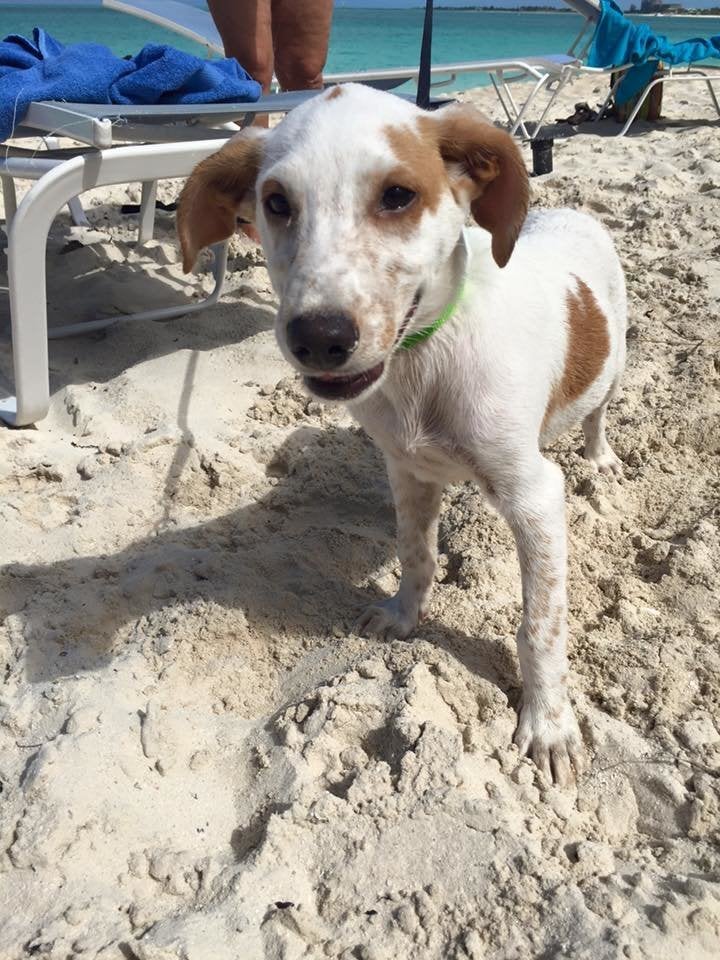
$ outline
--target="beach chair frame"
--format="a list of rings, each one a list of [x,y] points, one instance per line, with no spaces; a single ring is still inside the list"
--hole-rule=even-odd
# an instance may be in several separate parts
[[[9,149],[0,161],[0,177],[6,202],[8,242],[8,267],[12,330],[15,395],[0,401],[0,419],[16,427],[30,424],[46,416],[49,402],[47,336],[54,338],[95,331],[125,320],[165,320],[206,309],[216,303],[221,295],[227,256],[226,245],[215,250],[213,292],[198,303],[67,325],[48,334],[45,295],[45,250],[50,226],[59,209],[67,202],[77,222],[84,216],[78,198],[83,191],[112,183],[142,182],[142,198],[139,222],[139,241],[150,239],[153,235],[156,180],[187,175],[201,156],[194,145],[212,143],[212,150],[259,113],[286,112],[322,91],[306,91],[284,94],[271,94],[254,103],[230,105],[139,107],[44,102],[32,103],[16,135],[20,137],[38,136],[69,137],[90,148],[70,156],[51,150],[27,158]],[[513,133],[519,130],[528,140],[535,136],[548,109],[569,77],[566,59],[530,58],[526,60],[481,61],[432,67],[432,72],[451,84],[459,72],[490,72]],[[547,89],[551,96],[539,123],[530,131],[526,121],[527,111],[541,92]],[[416,69],[376,71],[373,78],[382,83],[416,78]],[[513,98],[509,85],[528,76],[535,80],[525,100],[519,103]],[[14,185],[15,177],[36,180],[18,207]],[[195,158],[182,173],[173,173],[175,159],[181,155]],[[337,82],[365,79],[363,74],[337,76]],[[131,152],[142,148],[114,145],[118,143],[145,143],[141,155]],[[147,159],[147,166],[137,162],[137,156]]]
[[[657,74],[643,89],[637,99],[633,108],[617,136],[622,137],[627,134],[653,89],[660,84],[678,82],[682,83],[695,82],[705,83],[712,103],[720,119],[720,103],[712,83],[720,83],[720,68],[707,67],[702,70],[692,65],[681,67],[658,68]],[[626,65],[618,69],[620,75],[611,88],[603,104],[598,113],[597,120],[603,118],[607,110],[614,101],[615,93],[625,74],[633,65]],[[585,67],[583,73],[598,72],[607,75],[615,70]]]
[[[218,139],[204,141],[123,146],[111,149],[89,151],[60,162],[43,174],[27,193],[12,219],[8,247],[8,269],[12,330],[15,395],[0,401],[0,418],[12,426],[24,426],[45,418],[49,407],[48,335],[46,291],[46,247],[49,230],[58,210],[86,190],[107,185],[187,177],[197,164],[218,149]],[[212,294],[201,303],[161,309],[133,315],[134,319],[163,320],[200,311],[215,302],[220,294],[225,269],[226,245],[216,247],[215,288]],[[104,319],[66,327],[63,334],[96,330],[125,317]]]
[[[610,90],[597,115],[596,122],[604,118],[608,109],[613,102],[616,91],[626,74],[635,64],[629,63],[617,66],[603,67],[589,67],[582,62],[586,57],[591,44],[595,25],[600,15],[600,0],[564,0],[565,4],[582,17],[584,21],[581,29],[568,52],[578,58],[578,63],[568,70],[574,76],[597,74],[607,76],[617,72],[618,78],[611,86]],[[693,64],[659,68],[655,77],[650,80],[640,93],[633,108],[617,136],[622,137],[627,134],[653,89],[660,84],[678,82],[704,82],[707,87],[712,103],[720,119],[720,103],[712,83],[720,83],[720,68],[709,67],[699,68]]]
[[[507,119],[512,135],[519,131],[524,139],[532,140],[537,134],[542,124],[535,124],[531,133],[527,128],[525,119],[538,96],[545,90],[551,95],[543,113],[543,121],[560,91],[569,80],[565,69],[580,62],[571,49],[568,55],[562,54],[555,56],[437,65],[431,68],[431,89],[451,86],[460,73],[474,72],[487,73]],[[164,27],[204,46],[209,53],[224,55],[222,41],[209,12],[172,0],[97,0],[103,7],[135,16]],[[325,74],[325,85],[349,82],[360,82],[391,90],[409,81],[417,83],[419,71],[417,67]],[[519,105],[515,100],[509,86],[519,80],[529,80],[534,83],[529,94]]]
[[[115,106],[50,102],[32,103],[14,137],[41,137],[47,149],[32,155],[8,148],[0,162],[0,174],[5,202],[15,395],[0,401],[0,420],[18,427],[43,419],[49,407],[48,339],[93,332],[126,320],[166,320],[207,309],[221,297],[227,259],[227,244],[214,249],[214,287],[209,296],[196,303],[67,325],[47,331],[45,255],[49,230],[58,210],[67,203],[76,223],[85,219],[79,197],[84,191],[100,186],[137,181],[142,184],[138,237],[141,243],[153,237],[157,180],[187,176],[196,163],[218,148],[220,142],[262,113],[284,113],[322,91],[269,94],[255,103],[194,106]],[[484,73],[489,75],[512,132],[533,140],[562,87],[570,80],[577,60],[570,55],[547,57],[488,60],[431,66],[431,88],[451,86],[460,73]],[[208,12],[168,0],[99,0],[100,5],[156,22],[205,45],[209,51],[222,53],[220,38]],[[328,75],[326,85],[358,81],[389,90],[418,79],[419,67]],[[530,127],[527,120],[529,110],[544,91],[550,95],[539,122]],[[68,137],[86,146],[86,150],[62,151],[54,149],[56,137]],[[36,181],[18,206],[14,182],[17,177]],[[510,86],[522,80],[532,81],[525,99],[514,97]]]
[[[322,91],[304,91],[266,97],[254,103],[231,105],[141,107],[43,102],[32,104],[15,136],[20,138],[52,133],[54,138],[64,135],[87,145],[82,148],[36,152],[7,147],[0,159],[0,173],[6,209],[8,272],[15,395],[0,400],[0,419],[12,426],[25,426],[45,417],[49,404],[48,339],[90,333],[127,320],[167,320],[208,309],[221,297],[227,262],[227,243],[213,247],[214,290],[200,302],[65,325],[48,332],[45,263],[47,240],[52,222],[63,205],[68,204],[76,222],[84,215],[78,198],[83,192],[100,186],[138,181],[142,186],[138,238],[141,243],[153,237],[157,180],[188,176],[194,166],[260,113],[286,112]],[[36,181],[18,206],[14,183],[16,177]],[[117,147],[115,140],[131,144]]]

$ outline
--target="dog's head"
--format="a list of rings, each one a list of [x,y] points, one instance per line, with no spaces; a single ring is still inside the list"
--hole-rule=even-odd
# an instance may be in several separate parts
[[[305,377],[307,387],[324,399],[353,400],[380,381],[390,358],[403,336],[427,322],[428,305],[451,298],[453,291],[443,291],[449,258],[457,245],[468,213],[492,235],[492,255],[501,268],[509,259],[527,211],[529,182],[518,148],[511,137],[488,123],[470,106],[452,105],[430,114],[400,98],[355,84],[334,88],[297,108],[270,132],[250,128],[200,164],[189,178],[180,201],[178,224],[186,271],[192,268],[199,249],[233,234],[238,216],[255,222],[262,239],[271,279],[280,300],[275,332],[284,355]]]

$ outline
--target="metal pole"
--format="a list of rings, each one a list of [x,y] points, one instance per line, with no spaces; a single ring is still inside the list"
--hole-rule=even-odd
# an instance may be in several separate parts
[[[423,109],[429,108],[430,100],[430,86],[431,78],[430,71],[432,60],[433,0],[426,0],[418,79],[416,104]]]

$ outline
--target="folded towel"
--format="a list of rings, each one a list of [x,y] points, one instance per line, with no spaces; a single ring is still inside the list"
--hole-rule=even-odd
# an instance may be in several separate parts
[[[8,138],[23,118],[31,102],[46,100],[91,103],[134,104],[190,104],[251,102],[259,99],[261,88],[234,59],[205,61],[168,46],[148,44],[133,58],[119,59],[106,47],[94,44],[63,45],[39,28],[34,28],[32,40],[14,35],[8,36],[0,45],[0,141]]]
[[[601,0],[601,13],[588,55],[587,66],[605,68],[632,63],[636,65],[627,72],[616,92],[615,99],[618,104],[625,103],[642,90],[651,79],[660,61],[668,65],[687,64],[713,57],[720,57],[720,36],[709,38],[697,38],[672,44],[665,36],[657,35],[645,24],[636,24],[624,16],[622,11],[613,0]]]

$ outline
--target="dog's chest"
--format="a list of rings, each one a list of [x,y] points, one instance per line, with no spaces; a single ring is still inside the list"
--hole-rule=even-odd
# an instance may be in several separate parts
[[[438,444],[417,445],[409,452],[400,455],[412,473],[420,480],[426,482],[433,482],[443,484],[460,482],[472,478],[473,474],[469,467],[463,463],[456,451]]]
[[[449,483],[459,482],[472,478],[473,474],[467,453],[459,443],[456,434],[457,422],[453,422],[451,416],[436,402],[424,402],[393,403],[385,398],[374,397],[372,404],[359,405],[353,412],[357,419],[378,445],[386,456],[401,462],[402,466],[424,482]]]

